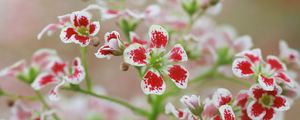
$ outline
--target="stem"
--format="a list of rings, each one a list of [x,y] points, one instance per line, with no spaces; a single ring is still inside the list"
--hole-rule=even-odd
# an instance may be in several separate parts
[[[158,95],[156,95],[150,96],[152,95],[149,96],[152,104],[150,105],[152,105],[152,109],[150,115],[149,113],[149,117],[148,120],[156,120],[159,115],[161,111],[160,108],[161,108],[161,104],[163,101],[163,97]]]
[[[69,88],[65,88],[63,89],[68,90],[78,92],[92,96],[96,97],[100,99],[106,100],[123,106],[126,107],[136,113],[142,116],[148,116],[148,112],[140,108],[134,106],[122,100],[107,96],[98,94],[88,90],[84,90],[80,88],[74,89]]]
[[[50,110],[51,109],[47,102],[46,102],[44,98],[40,92],[41,91],[35,91],[35,95],[36,94],[38,98],[41,102],[45,109],[46,108],[48,110]],[[60,120],[60,118],[55,114],[57,113],[53,113],[52,116],[55,120]]]
[[[229,81],[236,83],[240,85],[242,85],[246,87],[251,87],[251,84],[242,80],[237,79],[233,77],[230,77],[223,75],[220,74],[217,78],[219,78]]]
[[[81,56],[85,72],[86,75],[85,78],[87,89],[88,91],[92,91],[92,84],[89,74],[88,68],[87,53],[87,47],[81,47],[80,52],[81,52]]]

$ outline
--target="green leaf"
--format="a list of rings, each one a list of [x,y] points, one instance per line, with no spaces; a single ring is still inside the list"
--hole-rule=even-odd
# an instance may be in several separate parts
[[[0,97],[4,95],[5,94],[2,88],[0,88]]]

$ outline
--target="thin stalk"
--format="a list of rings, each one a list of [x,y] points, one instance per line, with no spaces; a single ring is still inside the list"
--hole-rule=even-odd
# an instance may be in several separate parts
[[[44,98],[40,92],[41,91],[35,91],[35,93],[38,98],[44,107],[45,108],[48,110],[50,110],[51,109],[47,102],[46,102]],[[53,113],[52,116],[55,120],[60,120],[60,118],[55,114],[57,113]]]
[[[77,92],[92,96],[96,97],[97,98],[105,100],[116,103],[117,104],[121,105],[129,109],[138,114],[142,116],[148,116],[149,113],[147,111],[140,108],[134,106],[125,101],[115,98],[103,95],[98,94],[88,90],[84,90],[80,88],[76,89],[66,88],[63,89]]]
[[[160,111],[161,105],[163,101],[163,97],[158,95],[152,95],[154,96],[149,96],[151,100],[152,105],[151,103],[152,108],[151,113],[149,115],[148,120],[156,120],[158,117],[161,111],[161,109]]]
[[[92,83],[91,79],[89,75],[88,67],[87,54],[87,47],[81,47],[80,51],[81,53],[81,57],[83,64],[86,76],[85,77],[86,84],[87,88],[88,91],[92,91]]]

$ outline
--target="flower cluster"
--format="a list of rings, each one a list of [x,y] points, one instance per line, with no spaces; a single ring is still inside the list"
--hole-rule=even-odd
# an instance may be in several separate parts
[[[39,49],[32,56],[30,65],[24,59],[0,71],[0,77],[9,76],[15,77],[31,87],[35,92],[36,96],[31,97],[19,95],[13,95],[0,88],[0,96],[12,97],[12,101],[22,99],[38,99],[42,104],[43,110],[27,109],[18,101],[12,107],[12,119],[43,119],[50,116],[54,119],[59,120],[58,116],[66,116],[64,112],[75,115],[64,119],[133,119],[132,114],[116,105],[124,106],[141,117],[146,117],[152,120],[157,119],[162,111],[178,119],[185,120],[201,120],[205,119],[220,120],[234,120],[239,119],[244,120],[261,119],[266,120],[279,119],[280,115],[291,108],[294,102],[300,95],[300,86],[297,82],[297,73],[294,69],[300,68],[300,55],[298,51],[292,48],[282,39],[279,43],[279,56],[269,55],[264,58],[261,49],[253,47],[252,38],[248,35],[238,35],[234,28],[229,25],[217,25],[210,16],[220,13],[222,6],[221,0],[159,0],[159,4],[148,5],[141,11],[125,8],[125,1],[118,1],[110,6],[111,1],[103,1],[99,4],[92,4],[81,10],[66,14],[58,17],[58,22],[49,24],[38,34],[37,39],[41,39],[46,34],[50,37],[55,31],[60,30],[59,38],[64,43],[74,43],[80,46],[81,58],[75,57],[71,63],[63,60],[58,56],[55,50],[49,49]],[[139,76],[142,92],[147,95],[147,100],[151,109],[143,109],[146,105],[138,103],[146,101],[145,98],[132,104],[98,91],[93,84],[92,78],[89,74],[87,55],[90,43],[95,47],[101,44],[98,50],[93,52],[96,58],[105,58],[109,59],[113,56],[120,56],[122,71],[127,71],[130,67],[134,68]],[[190,82],[193,86],[200,87],[199,81],[216,80],[214,79],[225,80],[243,85],[244,89],[239,91],[235,97],[229,90],[224,88],[218,88],[204,99],[197,95],[185,95],[184,91]],[[53,102],[60,99],[59,90],[66,90],[86,94],[92,97],[72,97],[69,101],[65,101]],[[104,34],[103,42],[99,40],[100,23],[105,26],[105,22],[115,20],[120,31],[114,29]],[[180,100],[185,108],[177,108],[170,102],[166,104],[166,100],[173,100],[168,98],[184,94]],[[49,96],[51,106],[44,98],[41,90],[52,84]],[[92,21],[93,10],[100,10],[100,20]],[[140,25],[147,30],[146,35],[141,35],[143,31],[136,30]],[[82,81],[86,82],[86,88],[80,85]],[[97,100],[99,99],[109,100],[109,103]],[[160,107],[165,105],[165,109]]]

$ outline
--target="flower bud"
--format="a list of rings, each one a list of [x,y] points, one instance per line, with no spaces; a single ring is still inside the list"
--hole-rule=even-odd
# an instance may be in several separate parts
[[[188,107],[190,111],[194,114],[199,114],[201,111],[201,105],[200,96],[192,95],[190,96],[183,96],[180,101],[187,107]]]
[[[15,105],[15,101],[11,99],[8,99],[7,102],[7,106],[9,107],[13,107]]]
[[[100,40],[96,38],[93,38],[91,41],[93,46],[96,47],[100,44]]]
[[[128,64],[124,62],[123,61],[120,65],[120,69],[123,71],[127,71],[129,68],[130,67],[129,64]]]

